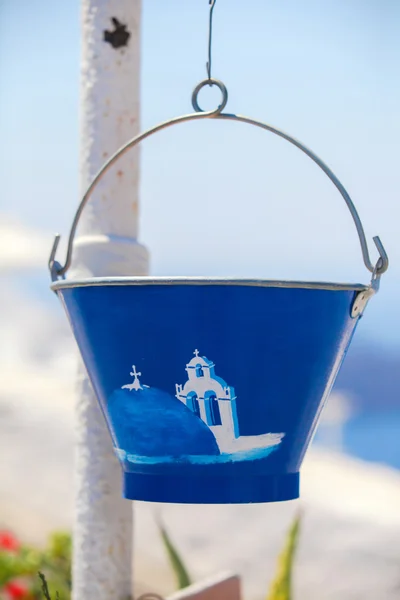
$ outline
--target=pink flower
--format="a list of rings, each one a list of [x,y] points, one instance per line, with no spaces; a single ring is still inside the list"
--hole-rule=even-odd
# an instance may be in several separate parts
[[[6,595],[9,600],[20,600],[27,599],[31,597],[29,590],[26,585],[18,581],[14,580],[9,582],[5,585],[3,589]]]
[[[0,550],[4,550],[14,552],[19,550],[20,544],[16,537],[10,532],[6,531],[0,531]]]

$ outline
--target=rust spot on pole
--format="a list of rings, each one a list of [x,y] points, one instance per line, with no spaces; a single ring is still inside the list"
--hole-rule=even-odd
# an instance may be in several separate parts
[[[131,34],[127,28],[127,25],[121,23],[116,17],[112,17],[111,20],[113,24],[114,28],[112,31],[108,30],[104,30],[103,34],[104,36],[104,41],[111,44],[111,46],[115,49],[126,47],[128,44]]]

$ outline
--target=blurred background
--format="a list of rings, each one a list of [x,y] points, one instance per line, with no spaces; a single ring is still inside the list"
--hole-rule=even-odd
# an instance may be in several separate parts
[[[223,80],[229,89],[228,110],[267,121],[304,142],[330,166],[348,190],[360,213],[374,261],[373,235],[381,236],[391,263],[378,296],[373,299],[362,319],[304,466],[302,500],[304,519],[295,584],[296,598],[387,599],[400,598],[400,324],[398,307],[400,291],[399,197],[400,77],[400,4],[394,0],[313,0],[278,2],[219,0],[214,15],[213,75]],[[55,231],[67,234],[79,196],[79,1],[5,0],[0,1],[0,330],[0,526],[11,528],[29,541],[40,543],[50,530],[71,525],[75,346],[59,302],[49,290],[48,255]],[[232,275],[267,278],[369,283],[354,225],[341,196],[319,169],[297,150],[269,133],[236,123],[200,122],[173,128],[144,142],[141,157],[141,240],[151,252],[151,273],[158,275]],[[163,507],[164,515],[198,579],[226,567],[243,574],[247,598],[263,598],[283,536],[299,502],[276,505],[233,507]],[[142,41],[142,128],[189,111],[193,86],[205,76],[208,1],[143,0]],[[156,590],[165,593],[173,586],[157,539],[151,505],[137,504],[136,579],[146,587],[156,564],[160,578]],[[218,90],[206,88],[200,97],[205,109],[218,104]]]

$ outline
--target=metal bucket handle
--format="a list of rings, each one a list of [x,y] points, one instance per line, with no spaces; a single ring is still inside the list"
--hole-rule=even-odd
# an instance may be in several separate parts
[[[49,266],[52,282],[65,275],[71,264],[73,247],[73,243],[80,217],[86,204],[98,183],[113,164],[129,150],[148,137],[170,126],[188,121],[206,118],[220,119],[237,121],[256,126],[271,132],[286,140],[301,150],[317,164],[337,188],[347,205],[356,227],[361,247],[364,264],[373,275],[372,279],[376,286],[381,275],[387,270],[389,263],[387,254],[379,237],[375,236],[373,240],[380,256],[375,266],[371,262],[364,230],[358,213],[347,191],[327,165],[315,154],[300,142],[283,131],[265,123],[241,115],[222,113],[228,101],[228,94],[227,89],[221,81],[211,78],[202,81],[197,85],[192,94],[192,105],[196,112],[174,118],[159,124],[136,136],[119,149],[103,166],[98,172],[87,189],[79,205],[70,230],[66,259],[63,266],[55,260],[56,254],[61,235],[56,234],[49,260]],[[198,103],[198,94],[205,85],[215,85],[220,89],[222,96],[222,101],[218,108],[207,112],[202,110]]]

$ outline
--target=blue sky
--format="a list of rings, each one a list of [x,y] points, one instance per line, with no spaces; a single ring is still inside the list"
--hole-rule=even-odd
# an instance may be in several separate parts
[[[213,74],[225,82],[229,91],[228,110],[264,120],[294,135],[315,151],[331,167],[349,191],[363,220],[368,240],[379,233],[391,258],[391,267],[383,279],[381,293],[372,301],[363,324],[365,333],[385,341],[399,341],[398,299],[400,292],[399,197],[400,79],[397,74],[400,62],[400,4],[395,0],[313,0],[281,2],[218,0],[214,14]],[[241,124],[205,122],[174,127],[143,144],[141,188],[141,239],[151,250],[153,274],[212,274],[368,282],[369,274],[363,267],[355,227],[339,194],[313,163],[294,148],[272,135]],[[79,1],[57,2],[46,0],[3,0],[0,4],[0,149],[1,211],[45,232],[67,232],[78,199]],[[205,76],[208,0],[144,0],[142,46],[142,128],[189,111],[192,87]],[[205,90],[201,99],[206,108],[219,101],[216,90]]]

